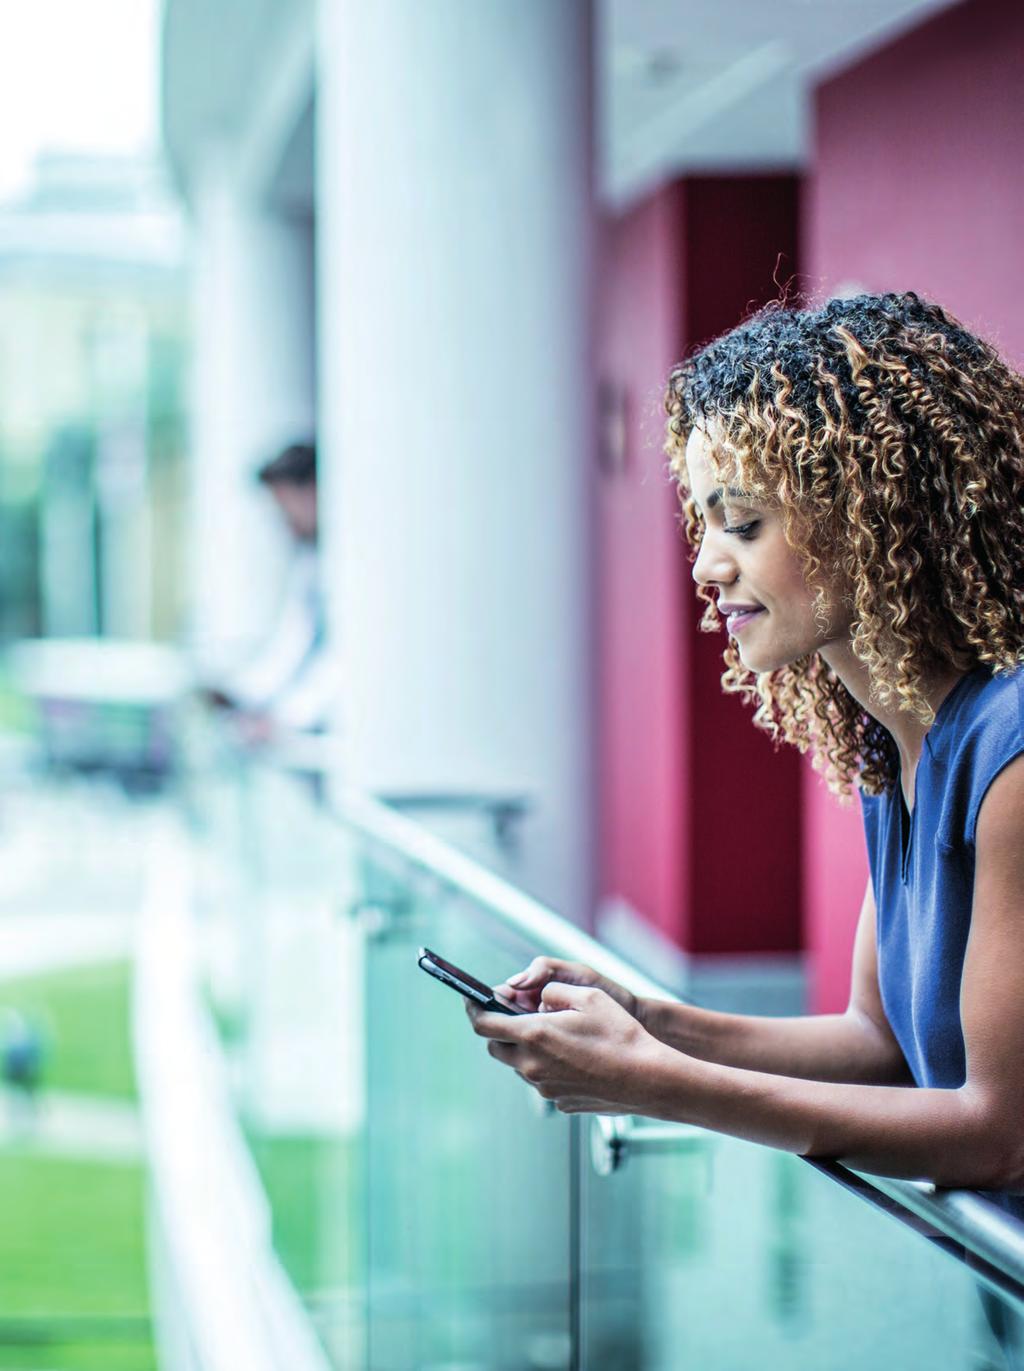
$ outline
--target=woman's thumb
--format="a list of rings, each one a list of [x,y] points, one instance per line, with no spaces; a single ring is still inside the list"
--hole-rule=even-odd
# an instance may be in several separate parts
[[[577,1008],[580,988],[556,981],[550,981],[544,988],[541,994],[541,1012],[549,1012]]]
[[[547,971],[547,964],[544,958],[539,957],[534,959],[526,969],[509,978],[506,984],[519,989],[528,988],[534,985],[544,977]]]

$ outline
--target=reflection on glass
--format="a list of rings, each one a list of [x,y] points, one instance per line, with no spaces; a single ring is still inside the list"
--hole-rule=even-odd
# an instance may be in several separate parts
[[[950,1242],[893,1217],[799,1158],[724,1137],[692,1133],[677,1151],[626,1151],[624,1165],[605,1177],[596,1173],[589,1144],[591,1121],[541,1113],[535,1095],[512,1073],[498,1069],[468,1028],[460,998],[417,969],[417,951],[422,943],[493,984],[538,951],[516,928],[381,842],[328,817],[308,784],[257,767],[233,793],[210,791],[217,822],[235,844],[235,883],[221,879],[219,903],[208,905],[213,996],[232,1058],[238,1110],[272,1208],[275,1245],[333,1365],[381,1371],[438,1368],[522,1371],[527,1368],[612,1368],[616,1371],[875,1371],[881,1367],[974,1371],[1020,1368],[1023,1344],[1017,1291],[990,1288]]]
[[[367,944],[367,1163],[369,1364],[373,1366],[459,1366],[501,1369],[569,1366],[570,1179],[567,1120],[531,1109],[527,1088],[511,1073],[498,1071],[468,1027],[460,998],[418,970],[415,952],[423,942],[490,982],[499,981],[534,951],[493,925],[487,914],[452,895],[399,889],[390,921],[377,924]]]

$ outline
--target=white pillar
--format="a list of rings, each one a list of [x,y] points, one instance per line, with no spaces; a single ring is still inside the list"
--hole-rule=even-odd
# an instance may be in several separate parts
[[[538,806],[523,828],[522,883],[574,919],[589,914],[591,858],[591,633],[590,550],[592,481],[590,16],[586,0],[376,0],[372,5],[320,0],[318,54],[318,259],[321,288],[320,404],[329,585],[346,668],[342,720],[351,782],[374,791],[460,789],[526,791]]]
[[[192,523],[192,639],[201,667],[213,671],[229,665],[254,644],[272,621],[279,603],[287,540],[269,499],[252,481],[256,468],[286,443],[310,438],[315,428],[313,231],[310,224],[275,216],[241,198],[233,186],[228,150],[208,157],[193,179],[194,233],[194,333]]]

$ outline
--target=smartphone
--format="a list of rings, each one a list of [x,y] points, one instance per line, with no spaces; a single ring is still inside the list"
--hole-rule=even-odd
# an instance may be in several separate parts
[[[440,957],[427,948],[419,948],[418,964],[425,972],[487,1010],[514,1015],[523,1014],[529,1011],[495,994],[489,985]]]

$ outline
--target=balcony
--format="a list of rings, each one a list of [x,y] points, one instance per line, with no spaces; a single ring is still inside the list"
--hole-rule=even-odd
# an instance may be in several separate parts
[[[244,756],[213,741],[204,765],[190,772],[183,817],[170,812],[154,849],[137,968],[135,1033],[152,1168],[152,1231],[165,1365],[201,1369],[367,1367],[375,1371],[560,1368],[850,1371],[864,1367],[994,1368],[1019,1366],[1024,1300],[1024,1232],[985,1196],[872,1177],[687,1127],[554,1113],[514,1074],[498,1068],[469,1030],[459,1000],[416,969],[422,943],[496,981],[540,951],[592,964],[642,994],[666,994],[581,932],[395,810],[355,794],[326,798],[309,756]]]

